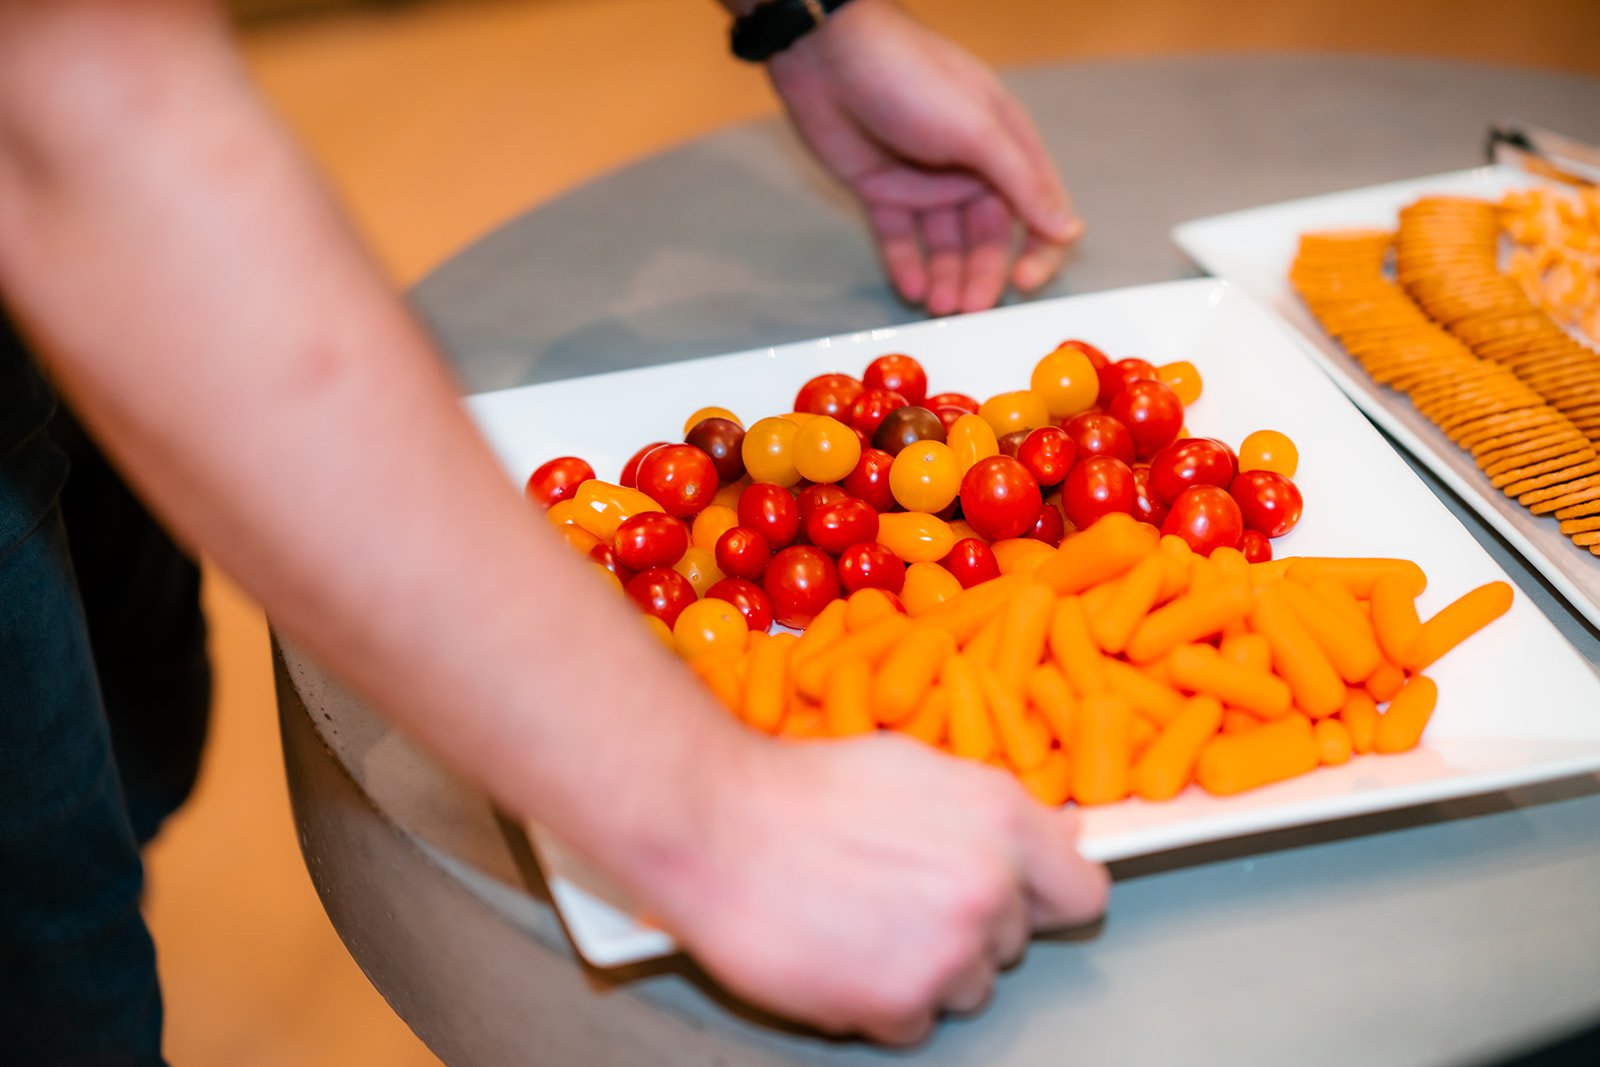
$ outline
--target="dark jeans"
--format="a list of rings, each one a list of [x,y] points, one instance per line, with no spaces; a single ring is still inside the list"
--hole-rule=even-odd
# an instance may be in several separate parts
[[[210,680],[198,603],[199,572],[147,514],[70,418],[58,416],[55,424],[0,460],[0,1064],[161,1064],[161,1003],[152,944],[139,910],[142,877],[139,849],[192,789],[205,732]]]

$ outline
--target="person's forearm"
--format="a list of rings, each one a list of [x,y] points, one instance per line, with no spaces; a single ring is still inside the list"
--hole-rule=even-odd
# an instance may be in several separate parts
[[[483,783],[501,803],[581,840],[614,868],[654,849],[665,859],[693,832],[696,768],[749,744],[618,599],[583,570],[506,481],[463,414],[428,342],[354,241],[305,165],[234,66],[220,26],[181,13],[165,19],[128,16],[124,34],[109,31],[105,18],[73,25],[73,4],[0,6],[0,291],[79,413],[178,537],[210,554],[266,606],[276,626],[311,650],[446,761]]]

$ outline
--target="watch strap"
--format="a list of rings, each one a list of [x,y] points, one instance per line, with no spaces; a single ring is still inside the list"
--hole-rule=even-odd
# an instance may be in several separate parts
[[[762,62],[789,47],[805,35],[820,27],[832,13],[849,0],[768,0],[735,21],[731,33],[732,52],[739,58],[751,62]]]

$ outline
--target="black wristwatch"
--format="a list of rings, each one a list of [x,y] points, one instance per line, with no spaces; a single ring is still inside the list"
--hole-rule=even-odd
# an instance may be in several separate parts
[[[806,34],[820,27],[829,15],[849,0],[770,0],[760,4],[734,22],[731,32],[732,51],[738,58],[752,62],[762,62],[789,47]]]

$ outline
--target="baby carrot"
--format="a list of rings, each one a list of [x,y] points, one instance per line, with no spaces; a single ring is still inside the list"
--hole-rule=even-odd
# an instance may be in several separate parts
[[[1388,702],[1405,682],[1406,677],[1404,670],[1385,659],[1374,673],[1363,683],[1363,687],[1372,700],[1378,702]]]
[[[1004,619],[1003,614],[997,614],[991,618],[966,642],[962,646],[963,653],[975,663],[988,667],[995,664],[1001,645],[1003,635]]]
[[[1382,654],[1374,637],[1371,625],[1361,617],[1352,600],[1353,619],[1339,611],[1336,607],[1293,580],[1281,583],[1275,588],[1345,682],[1355,684],[1362,682],[1376,670],[1382,661]]]
[[[756,729],[770,732],[778,727],[784,713],[789,659],[800,644],[794,639],[783,641],[770,639],[760,643],[748,655],[749,671],[746,682],[743,707],[745,720]]]
[[[742,688],[737,665],[739,657],[730,655],[706,655],[689,664],[696,674],[721,704],[737,716],[742,710]],[[772,727],[759,727],[769,731]],[[776,726],[776,718],[771,725]]]
[[[1283,579],[1286,575],[1289,567],[1298,562],[1300,557],[1284,557],[1250,565],[1250,575],[1252,586],[1259,588]]]
[[[787,716],[778,732],[777,736],[788,740],[804,740],[827,737],[827,723],[823,711],[819,708],[809,706]]]
[[[1130,739],[1130,760],[1134,765],[1161,732],[1161,728],[1146,716],[1135,714],[1132,721],[1132,727]]]
[[[1245,617],[1250,613],[1253,598],[1250,588],[1242,583],[1229,581],[1208,593],[1200,593],[1193,589],[1152,612],[1136,628],[1126,650],[1127,657],[1135,663],[1145,663],[1162,657],[1179,645],[1194,642],[1220,632],[1230,623]]]
[[[963,644],[1003,607],[1014,593],[1028,583],[1030,579],[1019,576],[1001,576],[965,590],[925,614],[922,621],[949,631],[959,644]]]
[[[1129,515],[1120,512],[1105,515],[1087,528],[1066,540],[1053,558],[1034,571],[1032,578],[1061,594],[1078,593],[1123,574],[1154,548],[1157,536],[1154,529],[1138,522]]]
[[[1262,719],[1250,713],[1237,708],[1226,708],[1223,715],[1221,729],[1222,734],[1231,735],[1245,733],[1255,730],[1263,723]]]
[[[828,734],[836,738],[874,732],[877,727],[870,708],[871,667],[861,658],[848,658],[835,666],[828,676],[823,705]]]
[[[847,632],[861,631],[890,614],[899,614],[900,610],[884,590],[873,588],[864,588],[850,595],[846,600],[845,628]]]
[[[1122,579],[1113,579],[1090,588],[1079,594],[1086,615],[1092,624],[1094,619],[1105,610],[1115,595]]]
[[[1373,584],[1371,595],[1372,622],[1377,639],[1387,659],[1394,663],[1401,663],[1416,641],[1420,630],[1420,622],[1415,604],[1415,595],[1406,577],[1399,575],[1385,575]]]
[[[1020,691],[1027,675],[1043,658],[1049,625],[1056,598],[1048,588],[1035,584],[1030,584],[1017,592],[1002,614],[1003,622],[999,647],[994,658],[995,668],[1001,679],[1014,691]]]
[[[1029,794],[1047,807],[1057,808],[1066,803],[1071,793],[1072,766],[1070,757],[1063,750],[1051,750],[1035,768],[1019,773],[1020,782]]]
[[[1058,599],[1053,613],[1047,637],[1050,653],[1079,697],[1102,693],[1108,690],[1104,669],[1105,660],[1092,638],[1081,600],[1074,595]]]
[[[1220,736],[1209,742],[1201,753],[1196,772],[1196,780],[1206,791],[1219,796],[1232,795],[1305,773],[1316,768],[1319,760],[1309,720],[1298,714],[1291,714],[1246,733]]]
[[[986,760],[996,749],[994,726],[984,697],[977,667],[962,654],[957,653],[946,660],[942,674],[942,685],[949,695],[948,733],[951,750],[957,756],[978,761]]]
[[[1321,648],[1303,626],[1281,592],[1286,582],[1259,591],[1251,618],[1254,629],[1269,641],[1277,674],[1287,682],[1300,709],[1315,718],[1331,715],[1342,707],[1346,693],[1345,684]]]
[[[796,668],[832,644],[845,633],[845,618],[848,604],[841,600],[835,600],[827,605],[804,630],[792,654],[792,665]]]
[[[1074,741],[1071,750],[1074,763],[1071,787],[1073,799],[1082,805],[1110,803],[1123,799],[1129,793],[1133,711],[1121,696],[1097,694],[1088,697],[1080,704]]]
[[[1424,675],[1416,675],[1396,694],[1378,721],[1375,739],[1375,751],[1387,754],[1407,751],[1418,745],[1422,733],[1432,715],[1437,699],[1437,685]]]
[[[1412,671],[1420,671],[1430,666],[1451,649],[1508,611],[1512,605],[1513,593],[1510,585],[1502,580],[1481,586],[1463,595],[1421,625],[1420,631],[1411,649],[1399,662]]]
[[[1035,668],[1024,682],[1024,693],[1029,705],[1046,723],[1055,739],[1064,747],[1072,743],[1076,702],[1064,676],[1054,663],[1045,663]]]
[[[946,631],[915,624],[907,629],[882,662],[873,683],[872,696],[877,719],[883,725],[896,726],[915,714],[925,693],[937,677],[945,659],[955,651],[954,639]]]
[[[852,659],[862,660],[870,667],[879,663],[912,625],[907,617],[895,614],[886,617],[859,632],[842,636],[831,645],[802,662],[792,663],[791,672],[796,688],[803,694],[813,699],[821,699],[830,672],[840,663]]]
[[[1127,701],[1133,710],[1163,726],[1171,722],[1183,708],[1184,697],[1174,689],[1145,675],[1135,668],[1119,660],[1105,659],[1103,665],[1109,689]]]
[[[1189,782],[1201,750],[1220,728],[1223,716],[1222,704],[1210,696],[1197,696],[1186,701],[1182,711],[1145,750],[1133,769],[1133,792],[1145,800],[1156,801],[1168,799],[1178,794]]]
[[[1175,684],[1181,688],[1215,697],[1221,702],[1253,713],[1263,718],[1276,718],[1289,712],[1292,701],[1290,686],[1278,677],[1228,660],[1207,644],[1183,645],[1173,651],[1167,660]]]
[[[1265,638],[1252,632],[1245,632],[1226,635],[1220,644],[1220,653],[1225,660],[1262,673],[1271,672],[1271,648]]]
[[[1346,701],[1339,714],[1339,718],[1345,725],[1349,733],[1353,750],[1357,754],[1368,754],[1374,750],[1379,715],[1373,697],[1363,689],[1350,689]]]
[[[1337,718],[1326,718],[1316,722],[1313,727],[1313,738],[1320,763],[1325,766],[1343,765],[1351,759],[1353,748],[1353,739],[1348,727]]]
[[[1224,575],[1247,582],[1251,577],[1250,564],[1241,551],[1233,547],[1223,546],[1214,550],[1208,558]]]
[[[979,682],[998,735],[1001,750],[1014,768],[1020,772],[1037,766],[1048,752],[1048,738],[1032,729],[1025,706],[1018,692],[1007,686],[994,671],[979,667],[978,672]]]
[[[1195,554],[1183,538],[1169,534],[1161,537],[1158,546],[1158,553],[1163,563],[1163,582],[1157,602],[1162,603],[1186,591],[1189,585],[1190,566]]]
[[[1162,553],[1150,553],[1139,561],[1117,584],[1109,600],[1099,613],[1090,618],[1091,633],[1103,651],[1115,654],[1123,651],[1134,629],[1154,607],[1162,587],[1167,565]]]
[[[1042,566],[1055,558],[1056,550],[1044,542],[1031,538],[1012,538],[993,542],[990,546],[1001,574],[1028,576],[1033,574]]]
[[[1397,575],[1405,579],[1413,596],[1419,595],[1426,587],[1426,576],[1417,564],[1408,560],[1377,558],[1334,558],[1302,557],[1287,568],[1285,577],[1309,586],[1323,579],[1331,580],[1346,587],[1356,598],[1370,598],[1375,582],[1385,575]]]
[[[947,730],[950,704],[949,694],[944,688],[932,688],[925,693],[917,710],[913,716],[896,727],[899,732],[922,741],[927,744],[936,746],[944,739]]]

